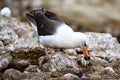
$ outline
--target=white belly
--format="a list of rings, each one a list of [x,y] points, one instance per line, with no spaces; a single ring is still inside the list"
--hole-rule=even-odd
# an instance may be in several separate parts
[[[62,26],[61,24],[59,28],[56,33],[57,34],[44,36],[39,36],[39,40],[41,44],[45,47],[54,48],[76,48],[77,47],[82,48],[83,45],[87,38],[85,34],[79,32],[75,32],[68,26],[64,24]]]
[[[77,33],[73,32],[74,33],[70,33],[67,35],[61,35],[57,34],[48,36],[39,36],[39,40],[41,44],[45,47],[54,48],[78,48],[76,47],[82,48],[83,45],[84,47],[84,41],[86,41],[86,36],[85,35],[81,33]]]

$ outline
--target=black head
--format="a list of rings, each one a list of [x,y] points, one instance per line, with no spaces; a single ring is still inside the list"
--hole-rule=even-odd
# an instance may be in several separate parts
[[[32,10],[28,13],[26,13],[27,18],[32,22],[33,22],[32,18],[33,19],[37,21],[37,20],[41,14],[42,15],[43,15],[47,18],[52,21],[56,21],[63,22],[55,13],[49,11],[45,11],[43,7],[42,9]]]
[[[58,17],[55,13],[48,11],[42,10],[44,9],[40,9],[38,10],[32,10],[28,13],[26,15],[30,22],[31,22],[37,26],[39,36],[40,35],[51,35],[55,33],[58,26],[59,25],[63,23],[64,22],[60,19]]]
[[[45,17],[46,15],[49,19],[57,21],[58,20],[59,21],[63,21],[59,18],[58,17],[55,13],[49,11],[45,11]]]

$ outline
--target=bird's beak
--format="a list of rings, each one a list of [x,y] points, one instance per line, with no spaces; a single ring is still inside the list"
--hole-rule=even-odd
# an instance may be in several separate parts
[[[87,48],[83,48],[82,53],[83,51],[84,58],[85,60],[89,60],[90,58],[90,56]]]

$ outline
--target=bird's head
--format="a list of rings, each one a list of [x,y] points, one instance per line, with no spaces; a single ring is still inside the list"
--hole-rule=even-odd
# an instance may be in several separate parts
[[[39,35],[50,35],[55,33],[57,28],[58,26],[59,28],[59,24],[60,26],[63,22],[64,23],[55,13],[48,11],[43,10],[45,9],[38,9],[36,10],[31,10],[30,12],[26,13],[26,16],[30,22],[30,23],[36,32],[38,32]]]
[[[89,51],[89,45],[88,47],[89,43],[89,39],[88,36],[84,33],[79,32],[74,34],[78,34],[76,38],[77,38],[78,41],[79,39],[79,47],[77,48],[76,49],[77,52],[84,55],[84,59],[87,60],[91,59],[90,58]]]
[[[37,25],[37,22],[36,22],[39,16],[39,15],[44,14],[44,10],[40,9],[38,10],[32,10],[28,13],[26,13],[26,17],[27,17],[29,21],[35,25]],[[41,24],[42,26],[42,23]]]
[[[51,21],[55,21],[64,22],[54,13],[49,11],[45,11],[43,7],[42,9],[32,10],[28,13],[26,13],[26,17],[27,17],[29,21],[36,25],[39,20],[40,22],[40,16],[43,15],[44,17],[45,18],[46,18]],[[41,17],[41,19],[42,19],[42,18]],[[41,24],[42,24],[42,23],[41,22]]]
[[[84,57],[85,60],[89,60],[90,58],[88,47],[85,41],[84,42],[82,50]]]

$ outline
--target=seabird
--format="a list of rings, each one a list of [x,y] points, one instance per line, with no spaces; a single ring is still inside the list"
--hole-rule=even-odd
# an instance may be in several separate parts
[[[76,48],[81,48],[82,51],[84,55],[84,59],[87,60],[91,59],[90,58],[90,56],[88,52],[87,40],[88,40],[86,35],[83,33],[79,32],[75,32],[62,20],[54,13],[49,11],[46,11],[42,9],[38,9],[40,10],[32,10],[28,13],[26,13],[26,15],[32,26],[35,30],[37,33],[38,31],[39,39],[40,43],[46,48],[60,48],[64,49],[63,48],[67,49]]]

